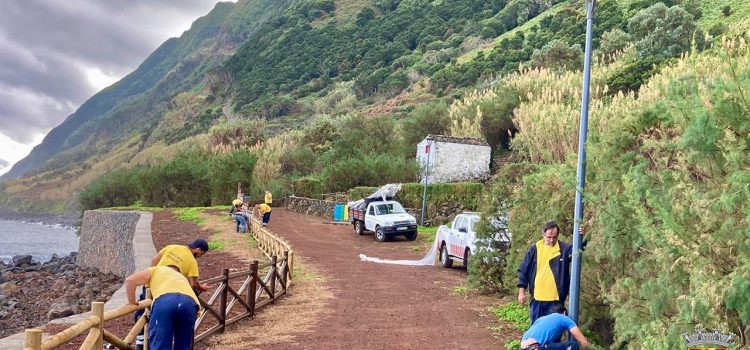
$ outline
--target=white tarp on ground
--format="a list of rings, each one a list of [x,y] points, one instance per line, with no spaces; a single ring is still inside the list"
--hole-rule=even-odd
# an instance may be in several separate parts
[[[365,261],[378,263],[391,264],[413,266],[430,266],[434,265],[437,257],[437,253],[439,238],[440,234],[436,234],[436,236],[432,246],[431,247],[423,258],[419,260],[394,260],[382,259],[373,257],[369,257],[363,254],[359,255],[361,261]]]

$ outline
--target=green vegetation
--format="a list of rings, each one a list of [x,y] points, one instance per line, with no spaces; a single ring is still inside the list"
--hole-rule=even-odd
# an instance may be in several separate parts
[[[199,217],[200,213],[205,209],[203,208],[192,207],[188,208],[172,208],[171,210],[174,215],[180,220],[185,221],[189,221],[201,226],[203,225],[205,221]]]
[[[225,242],[212,240],[213,241],[208,242],[209,244],[209,250],[213,250],[212,251],[216,250],[220,250],[224,249],[225,245]]]
[[[531,324],[528,307],[517,302],[511,302],[506,304],[493,307],[489,309],[498,319],[512,324],[517,330],[524,331],[528,329]]]

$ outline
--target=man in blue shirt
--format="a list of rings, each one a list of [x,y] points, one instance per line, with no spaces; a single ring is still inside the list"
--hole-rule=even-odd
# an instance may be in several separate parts
[[[526,332],[522,335],[521,346],[521,350],[552,349],[562,349],[575,350],[579,349],[579,345],[574,341],[559,343],[565,330],[569,331],[572,336],[580,345],[580,349],[584,350],[588,348],[589,343],[572,319],[565,315],[566,311],[564,307],[560,307],[551,314],[538,318]]]

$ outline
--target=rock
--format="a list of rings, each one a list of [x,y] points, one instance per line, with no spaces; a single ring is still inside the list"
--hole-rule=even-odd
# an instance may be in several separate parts
[[[65,317],[75,314],[75,306],[71,306],[66,304],[60,303],[56,303],[51,305],[49,310],[47,313],[47,319],[50,320],[58,318]]]
[[[18,289],[17,285],[13,282],[6,282],[2,284],[1,283],[0,288],[5,296],[11,296],[16,293]]]
[[[64,290],[67,286],[67,283],[62,279],[57,279],[52,286],[51,289],[55,291],[60,291]]]
[[[78,294],[79,298],[84,299],[88,299],[93,297],[93,290],[89,287],[87,286],[80,290]]]
[[[50,262],[54,262],[59,260],[61,259],[56,253],[54,254],[53,254],[50,260]]]
[[[31,255],[17,255],[12,258],[13,264],[16,268],[17,267],[24,265],[29,265],[31,264],[33,260]]]

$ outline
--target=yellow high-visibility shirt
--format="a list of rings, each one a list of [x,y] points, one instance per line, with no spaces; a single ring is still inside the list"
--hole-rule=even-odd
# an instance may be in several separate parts
[[[260,214],[264,214],[270,212],[271,212],[271,208],[269,205],[265,204],[260,204],[258,208],[260,213]]]
[[[186,277],[198,277],[199,275],[198,264],[189,247],[182,245],[169,245],[160,250],[161,258],[157,265],[158,266],[165,266],[174,265],[178,267],[182,275]]]
[[[272,193],[270,192],[266,192],[265,194],[264,203],[269,205],[272,204]]]
[[[153,300],[157,300],[161,295],[172,293],[179,293],[189,296],[195,300],[196,304],[200,305],[197,297],[193,291],[187,279],[183,275],[169,267],[163,266],[149,267],[148,269],[151,275],[149,282]]]
[[[557,301],[559,298],[557,287],[550,265],[550,261],[560,256],[560,250],[558,242],[553,246],[549,246],[544,243],[544,240],[541,240],[536,243],[537,255],[537,267],[534,284],[534,299],[540,301]]]

